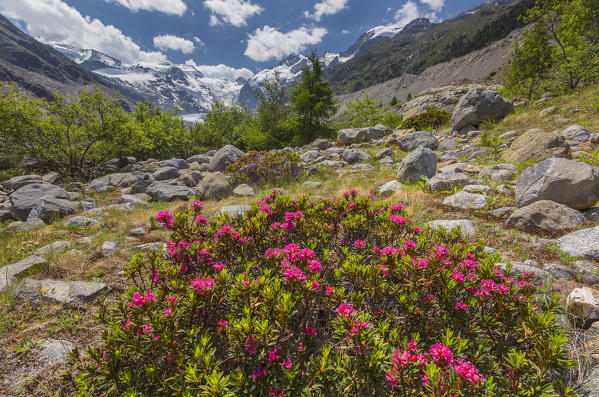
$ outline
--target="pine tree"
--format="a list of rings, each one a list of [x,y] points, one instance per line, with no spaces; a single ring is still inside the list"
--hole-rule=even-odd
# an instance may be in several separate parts
[[[394,96],[390,102],[389,105],[392,107],[396,106],[398,104],[398,100],[396,96]]]

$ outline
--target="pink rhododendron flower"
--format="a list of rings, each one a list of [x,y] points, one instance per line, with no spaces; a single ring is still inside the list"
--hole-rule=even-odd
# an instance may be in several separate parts
[[[173,312],[173,308],[171,307],[168,308],[163,311],[163,315],[169,317],[167,316],[172,316]]]
[[[329,286],[325,286],[325,294],[326,296],[330,296],[334,291],[334,287]]]
[[[351,304],[343,303],[336,310],[336,312],[343,316],[343,317],[348,318],[355,312],[355,310]]]
[[[404,225],[406,224],[406,220],[403,216],[392,214],[389,219],[393,222],[400,226]]]
[[[279,353],[280,353],[280,349],[275,348],[274,350],[269,352],[268,355],[267,360],[270,362],[278,361],[281,357]]]
[[[164,223],[166,228],[171,230],[175,220],[173,214],[169,211],[159,211],[155,218],[156,221],[160,223]]]
[[[311,260],[309,261],[308,262],[308,267],[310,271],[314,273],[318,273],[322,271],[322,266],[320,262],[319,261]]]
[[[308,325],[306,328],[305,332],[306,336],[308,336],[312,335],[317,336],[317,330]]]
[[[315,291],[319,291],[320,289],[320,283],[316,282],[312,282],[311,284],[311,288]]]
[[[355,246],[353,247],[360,248],[364,248],[365,246],[365,241],[361,240],[356,240],[353,245]]]
[[[356,336],[360,334],[365,329],[370,327],[370,325],[368,321],[360,322],[362,321],[354,321],[350,330],[350,334],[353,336]]]
[[[218,323],[219,330],[222,331],[227,327],[228,323],[228,321],[224,320],[220,320]]]
[[[202,295],[210,291],[214,286],[214,280],[210,278],[206,278],[202,279],[195,279],[191,281],[192,288],[193,287],[194,287],[196,291]]]
[[[417,350],[418,344],[416,340],[412,339],[411,340],[408,345],[408,348],[413,352],[415,352]]]
[[[142,327],[144,333],[149,333],[153,331],[152,327],[150,326],[148,322],[146,322],[143,327],[143,329]]]
[[[226,268],[226,265],[224,263],[220,262],[216,263],[217,264],[212,265],[213,269],[214,269],[218,272],[220,272]]]
[[[485,381],[484,377],[480,374],[478,370],[469,362],[462,359],[456,359],[454,366],[454,370],[464,379],[469,382],[474,386]]]
[[[197,223],[204,225],[208,224],[207,223],[207,218],[203,216],[199,215],[195,218],[194,222]]]
[[[288,369],[288,370],[292,368],[292,362],[290,357],[286,357],[288,358],[281,363],[281,364],[284,368]]]
[[[246,341],[245,345],[244,345],[246,352],[250,354],[251,355],[256,355],[257,353],[257,339],[253,337],[249,337]]]
[[[468,305],[463,302],[457,302],[455,305],[455,310],[468,311]]]
[[[300,353],[304,351],[304,348],[302,342],[300,342],[298,346],[298,352],[300,352]]]
[[[405,208],[404,205],[397,203],[396,204],[392,204],[389,209],[393,212],[394,211],[399,211],[404,209]]]
[[[268,373],[268,370],[259,365],[252,371],[252,378],[254,381],[258,378]]]
[[[297,280],[301,281],[305,281],[306,277],[300,269],[293,267],[295,268],[290,268],[286,270],[285,269],[284,275],[286,279],[286,280],[291,281]]]
[[[204,203],[198,200],[191,203],[190,206],[193,210],[197,212],[201,211],[204,207]]]
[[[429,354],[434,362],[437,363],[442,360],[448,364],[452,364],[454,360],[453,355],[450,349],[446,345],[442,344],[433,344],[429,350]]]

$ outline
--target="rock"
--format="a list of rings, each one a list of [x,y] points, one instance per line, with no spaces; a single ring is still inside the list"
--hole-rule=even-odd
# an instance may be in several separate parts
[[[350,144],[366,142],[373,140],[379,139],[385,136],[385,131],[380,129],[374,128],[359,128],[357,129],[343,129],[338,132],[337,139],[340,142],[344,145],[350,145]]]
[[[384,165],[393,165],[394,163],[393,159],[389,156],[383,158],[379,160],[378,159],[378,163]]]
[[[323,186],[324,185],[320,182],[312,181],[306,181],[308,182],[304,182],[303,185],[305,188],[317,190],[322,188]]]
[[[250,186],[246,184],[242,184],[233,189],[233,194],[238,197],[251,197],[255,195],[254,189]]]
[[[250,209],[252,208],[251,206],[247,205],[231,205],[233,206],[228,206],[221,208],[219,212],[222,214],[225,214],[230,217],[234,217],[238,215],[242,215]]]
[[[503,141],[509,141],[514,138],[518,136],[518,132],[516,131],[507,131],[499,136],[499,138]]]
[[[41,256],[33,255],[15,263],[4,266],[0,268],[0,292],[5,291],[14,285],[18,281],[18,277],[37,268],[47,265],[47,261]]]
[[[318,148],[320,150],[325,150],[334,146],[334,144],[328,140],[319,138],[320,139],[317,139],[311,143],[311,146]]]
[[[104,189],[112,186],[119,187],[126,187],[131,186],[137,183],[138,181],[147,179],[152,176],[148,174],[142,173],[114,173],[95,179],[89,183],[89,189],[97,190],[104,190]]]
[[[148,206],[149,204],[135,195],[130,195],[126,194],[124,195],[123,195],[119,198],[118,203],[122,204],[129,203],[135,206]]]
[[[99,222],[91,218],[89,218],[82,216],[78,216],[71,218],[64,223],[68,226],[78,227],[89,226],[94,226],[99,224]]]
[[[158,168],[152,175],[153,178],[157,181],[161,181],[174,179],[178,178],[180,174],[177,168],[173,167],[161,167],[163,168]]]
[[[64,340],[60,340],[49,338],[44,341],[41,346],[36,349],[41,355],[52,361],[62,362],[66,361],[67,357],[76,346],[75,344],[69,341]]]
[[[321,154],[320,150],[316,149],[312,149],[308,151],[300,156],[300,160],[305,163],[311,163],[321,158]]]
[[[584,381],[576,390],[579,395],[583,397],[599,397],[599,366],[594,368],[593,368]]]
[[[571,158],[570,148],[563,138],[551,132],[546,132],[539,129],[531,129],[522,135],[513,142],[509,149],[502,154],[502,159],[509,162],[516,163],[534,160],[544,160],[548,158],[554,157]]]
[[[462,236],[470,236],[475,235],[476,231],[476,227],[473,221],[469,220],[433,220],[428,225],[432,230],[436,230],[442,228],[447,231],[451,231],[459,227],[461,228],[461,232]]]
[[[468,163],[458,162],[460,163],[455,163],[444,166],[440,168],[439,167],[439,172],[442,173],[462,173],[466,172],[466,169],[469,164]]]
[[[22,176],[17,176],[0,183],[0,186],[8,192],[11,193],[25,186],[32,184],[36,184],[43,183],[42,177],[39,175],[26,175]]]
[[[195,155],[187,159],[186,161],[190,164],[195,163],[193,162],[200,164],[207,164],[210,162],[211,158],[211,157],[204,154],[199,154],[201,155]]]
[[[599,290],[586,287],[574,289],[568,296],[566,300],[566,305],[571,312],[587,320],[599,320]]]
[[[109,292],[110,288],[105,284],[101,283],[74,281],[36,280],[25,278],[12,294],[18,298],[28,300],[39,303],[46,301],[52,301],[69,305],[74,305],[88,303]]]
[[[483,179],[487,179],[498,182],[504,182],[513,179],[516,174],[519,168],[511,164],[496,164],[483,167],[479,174],[478,173],[478,178]]]
[[[143,235],[147,233],[145,229],[146,228],[140,227],[129,230],[129,233],[135,235]]]
[[[31,211],[38,203],[41,198],[45,196],[68,200],[69,196],[67,192],[60,187],[54,185],[42,183],[34,183],[22,187],[13,192],[9,197],[12,208],[13,215],[18,219],[22,221],[26,221]]]
[[[561,135],[564,139],[579,142],[583,142],[590,139],[590,133],[588,129],[582,126],[578,125],[572,125],[561,132]]]
[[[557,240],[559,249],[574,257],[599,260],[599,226],[595,226],[597,227],[580,230],[566,235]]]
[[[178,170],[189,169],[189,165],[187,161],[182,159],[169,159],[171,160],[166,160],[159,163],[161,167],[172,167],[177,169]]]
[[[415,132],[406,134],[398,139],[398,144],[401,150],[407,152],[414,150],[420,146],[433,150],[438,149],[438,140],[431,133],[423,131],[417,131]]]
[[[570,208],[562,204],[546,200],[541,200],[519,209],[514,212],[508,219],[506,224],[516,226],[522,228],[526,228],[542,230],[551,230],[574,229],[578,227],[585,219],[583,215],[578,211]]]
[[[72,243],[69,241],[59,241],[52,243],[40,248],[39,249],[35,251],[35,255],[42,257],[44,257],[50,253],[58,251],[63,250],[72,246]]]
[[[7,210],[0,210],[0,222],[7,222],[11,221],[16,220],[13,215],[11,211]]]
[[[521,264],[513,264],[510,275],[515,276],[520,276],[526,273],[530,274],[534,273],[534,278],[536,281],[540,281],[544,283],[548,283],[554,281],[554,277],[548,272],[540,268],[531,265]],[[507,270],[507,265],[503,263],[498,263],[497,267],[503,270]]]
[[[139,180],[136,182],[131,186],[132,192],[136,194],[141,193],[145,193],[147,192],[147,188],[153,184],[155,182],[153,178],[149,178],[147,179]]]
[[[378,194],[384,197],[389,196],[396,192],[406,187],[401,183],[395,180],[388,182],[383,185],[379,187]]]
[[[491,214],[495,216],[500,217],[502,218],[507,217],[513,213],[516,209],[516,207],[502,207],[497,209],[496,209],[489,212]]]
[[[28,218],[27,220],[19,229],[20,232],[25,232],[33,230],[40,229],[46,226],[45,222],[41,219],[39,218]]]
[[[557,279],[561,279],[572,280],[572,270],[570,267],[564,266],[557,264],[545,264],[542,269],[548,272]]]
[[[45,196],[40,198],[36,206],[30,212],[27,219],[39,218],[48,223],[53,220],[74,214],[76,211],[76,204],[71,201],[50,196]]]
[[[558,112],[559,112],[559,108],[556,106],[552,106],[542,110],[539,114],[541,116],[553,115],[554,114]]]
[[[540,200],[551,200],[579,210],[590,208],[599,200],[599,167],[593,167],[587,164],[576,161],[556,158],[552,158],[541,162],[523,172],[517,181],[515,190],[516,200],[519,206],[524,206]]]
[[[360,150],[356,149],[348,149],[343,153],[342,158],[345,162],[346,161],[351,164],[359,162],[362,162],[367,161],[371,159],[371,156],[364,152]]]
[[[474,88],[469,90],[467,94],[460,99],[454,110],[451,121],[454,130],[460,130],[464,127],[471,125],[477,126],[486,121],[497,120],[503,119],[508,114],[512,111],[514,107],[512,102],[505,99],[497,92],[489,90],[484,90],[480,88]]]
[[[393,154],[393,150],[390,148],[385,148],[378,151],[375,156],[375,159],[379,160],[385,157],[392,156]]]
[[[162,242],[150,242],[152,243],[147,243],[139,245],[133,247],[134,250],[143,251],[158,251],[166,246],[166,244]]]
[[[487,204],[487,199],[485,195],[479,194],[473,194],[462,191],[446,198],[443,202],[444,205],[448,205],[454,207],[468,209],[481,209]]]
[[[43,182],[63,187],[65,186],[64,181],[61,175],[56,172],[49,172],[42,177]]]
[[[417,148],[406,156],[402,161],[398,169],[397,177],[398,181],[405,183],[417,182],[424,177],[428,178],[435,177],[437,165],[437,155],[431,150],[422,146]]]
[[[459,138],[455,137],[448,137],[439,142],[438,149],[442,151],[446,151],[453,150],[458,146],[459,142]]]
[[[599,207],[594,207],[596,208],[592,208],[583,212],[583,214],[588,221],[595,222],[599,221]]]
[[[169,202],[177,200],[185,201],[189,199],[192,193],[188,187],[184,186],[170,185],[168,184],[155,182],[147,188],[146,192],[151,196],[154,202]]]
[[[465,192],[472,193],[487,193],[492,190],[489,186],[483,185],[468,185],[461,189]]]
[[[116,252],[118,245],[116,242],[109,241],[105,241],[102,246],[101,250],[101,254],[103,258],[106,258],[111,256]]]
[[[197,187],[195,194],[202,200],[220,200],[229,196],[232,194],[232,189],[225,175],[219,172],[215,172],[207,175],[200,183]]]
[[[450,191],[457,187],[461,187],[466,185],[473,184],[472,179],[466,175],[462,173],[453,173],[441,173],[436,175],[427,181],[427,185],[430,190],[438,192],[443,191]]]
[[[233,164],[237,162],[245,153],[243,152],[232,145],[226,145],[215,153],[215,154],[208,165],[208,167],[212,172],[217,171],[224,172],[228,166]]]

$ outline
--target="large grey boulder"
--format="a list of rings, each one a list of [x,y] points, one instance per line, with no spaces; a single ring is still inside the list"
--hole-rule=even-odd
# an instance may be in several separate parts
[[[560,250],[565,252],[574,257],[599,260],[599,226],[596,227],[580,230],[566,235],[558,239],[558,246]]]
[[[425,131],[416,131],[405,135],[398,138],[398,144],[401,150],[408,152],[416,149],[421,146],[429,149],[434,150],[438,148],[438,142],[437,138],[430,133]]]
[[[22,260],[12,264],[10,264],[0,268],[0,292],[6,291],[18,281],[18,277],[36,268],[45,266],[47,263],[46,259],[39,255],[32,255]]]
[[[477,126],[486,121],[502,119],[510,113],[514,107],[512,102],[502,97],[499,93],[489,90],[484,90],[480,88],[473,88],[468,91],[459,101],[454,110],[451,121],[453,129],[458,131],[469,125]]]
[[[35,207],[31,211],[28,216],[28,220],[35,218],[41,219],[47,223],[55,219],[61,218],[75,213],[77,209],[77,205],[71,201],[50,196],[45,196],[40,199]]]
[[[93,190],[99,190],[104,189],[111,186],[118,187],[126,187],[134,185],[137,182],[148,178],[148,174],[136,172],[137,173],[116,173],[103,176],[93,180],[89,183],[88,187]]]
[[[562,204],[547,200],[541,200],[519,209],[512,213],[506,223],[512,225],[522,228],[538,229],[543,230],[551,230],[574,229],[586,220],[582,213],[576,210],[570,208]]]
[[[152,177],[157,181],[161,181],[174,179],[178,178],[180,174],[178,169],[174,167],[168,167],[163,167],[156,169],[152,175]]]
[[[431,150],[425,147],[420,146],[406,156],[402,161],[398,169],[397,175],[397,179],[401,182],[405,183],[416,182],[420,180],[424,177],[431,178],[436,174],[437,164],[437,155]]]
[[[149,205],[148,203],[137,196],[136,195],[132,195],[124,194],[119,198],[118,203],[123,204],[129,203],[132,205],[139,207],[144,207]]]
[[[586,128],[582,126],[578,125],[572,125],[561,132],[561,135],[564,139],[578,142],[582,142],[590,139],[590,131]]]
[[[371,156],[361,150],[357,149],[349,149],[345,151],[344,150],[342,157],[343,160],[346,161],[351,164],[359,162],[362,162],[367,161],[371,159]]]
[[[427,181],[427,185],[430,190],[435,192],[444,191],[450,191],[457,187],[462,187],[468,185],[473,184],[473,180],[468,176],[466,174],[462,173],[446,172],[448,173],[440,173],[431,178]]]
[[[373,140],[379,139],[385,136],[385,131],[381,129],[375,128],[357,128],[355,129],[343,129],[338,132],[337,139],[340,142],[344,145],[350,145],[350,144],[366,142]]]
[[[255,195],[254,189],[250,186],[246,184],[242,184],[238,186],[233,190],[233,194],[238,197],[251,197]]]
[[[512,143],[508,150],[503,153],[502,159],[509,162],[516,163],[534,160],[544,160],[552,157],[571,158],[570,148],[563,138],[552,132],[548,132],[538,129],[531,129],[522,135]]]
[[[38,302],[50,301],[72,305],[88,303],[109,292],[110,288],[105,284],[101,283],[74,281],[35,280],[25,278],[12,294],[18,298]]]
[[[551,200],[579,210],[591,208],[599,199],[599,167],[593,167],[587,164],[572,160],[557,158],[552,158],[541,162],[523,172],[517,181],[515,189],[516,201],[519,206],[525,206],[539,200]]]
[[[188,162],[182,159],[169,159],[171,160],[166,160],[159,163],[161,167],[173,167],[179,170],[188,169],[189,169],[189,165]]]
[[[220,200],[229,196],[232,194],[232,189],[225,175],[219,172],[207,174],[198,185],[196,191],[196,195],[203,200]]]
[[[0,183],[0,186],[8,192],[10,193],[21,188],[22,187],[30,184],[39,183],[43,183],[42,177],[39,175],[25,175],[23,176],[17,176]]]
[[[26,221],[31,211],[38,203],[41,198],[46,196],[61,199],[69,200],[70,196],[64,189],[55,185],[40,183],[35,183],[24,186],[13,192],[9,197],[10,202],[12,206],[13,215],[18,219],[22,221]]]
[[[199,154],[201,155],[195,155],[187,159],[187,162],[190,164],[196,162],[201,165],[202,164],[208,164],[211,160],[213,158],[204,154]]]
[[[487,197],[482,194],[475,194],[462,191],[446,198],[443,202],[444,205],[448,205],[453,207],[467,209],[480,209],[484,208],[487,202]]]
[[[513,179],[516,174],[519,168],[514,165],[510,164],[496,164],[483,167],[479,173],[477,178],[484,179],[489,179],[493,181],[500,182],[504,182]]]
[[[208,167],[211,171],[225,171],[228,166],[233,164],[237,162],[245,153],[232,145],[227,145],[220,149],[219,149],[209,162]]]
[[[190,189],[185,186],[171,185],[163,183],[155,182],[146,189],[146,193],[151,196],[154,202],[169,202],[177,200],[181,200],[184,201],[189,199],[192,193]]]

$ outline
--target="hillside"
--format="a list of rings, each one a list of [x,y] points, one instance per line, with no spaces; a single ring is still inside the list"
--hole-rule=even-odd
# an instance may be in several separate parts
[[[416,35],[399,33],[392,38],[384,38],[343,64],[339,64],[327,71],[327,75],[339,94],[349,93],[396,78],[408,75],[418,75],[429,67],[467,54],[484,48],[493,42],[504,38],[522,25],[518,18],[534,2],[531,0],[502,1],[485,2],[479,7],[436,25],[424,33]]]

